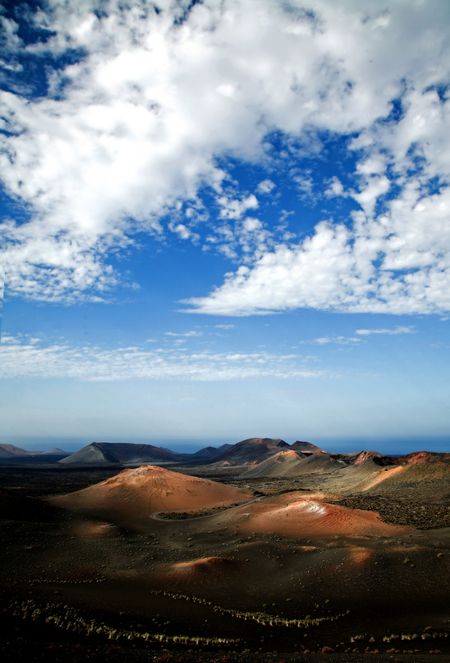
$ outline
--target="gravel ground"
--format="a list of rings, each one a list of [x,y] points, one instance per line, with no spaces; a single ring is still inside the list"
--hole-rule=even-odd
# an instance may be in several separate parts
[[[379,512],[382,519],[386,522],[402,525],[408,525],[420,529],[426,530],[430,529],[450,527],[450,506],[444,504],[413,502],[411,500],[377,495],[362,495],[352,495],[339,500],[338,503],[347,507]]]

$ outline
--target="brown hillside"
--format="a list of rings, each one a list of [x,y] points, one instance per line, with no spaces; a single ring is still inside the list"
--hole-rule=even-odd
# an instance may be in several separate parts
[[[84,513],[100,516],[105,516],[125,522],[145,519],[152,514],[161,511],[189,511],[226,505],[246,501],[252,497],[251,493],[213,481],[186,475],[159,467],[150,465],[122,471],[118,475],[82,490],[68,494],[49,498],[49,501],[58,506]]]

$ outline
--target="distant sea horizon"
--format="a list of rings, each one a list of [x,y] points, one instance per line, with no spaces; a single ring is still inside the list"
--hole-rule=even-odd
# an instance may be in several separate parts
[[[109,436],[88,438],[84,437],[41,436],[37,437],[20,436],[0,437],[0,444],[11,444],[29,450],[44,451],[56,447],[66,451],[73,452],[91,443],[96,442],[147,444],[164,447],[179,452],[192,453],[207,446],[219,446],[226,443],[233,444],[250,436],[244,436],[237,438],[213,437],[192,439],[139,437],[132,437],[128,438]],[[393,455],[407,454],[418,451],[450,452],[450,435],[427,437],[422,436],[412,437],[350,437],[334,438],[299,436],[277,436],[291,444],[297,439],[305,439],[319,446],[332,453],[349,453],[364,450],[371,450]],[[275,437],[256,432],[252,437]]]

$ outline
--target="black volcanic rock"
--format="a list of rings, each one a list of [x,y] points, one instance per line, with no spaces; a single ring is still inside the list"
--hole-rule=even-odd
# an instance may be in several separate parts
[[[13,491],[0,487],[0,518],[7,520],[32,521],[32,522],[41,521],[52,521],[57,513],[57,509],[49,504],[40,500],[19,494]]]
[[[60,461],[61,464],[98,465],[106,465],[117,464],[121,465],[149,463],[154,464],[175,462],[183,457],[167,449],[147,444],[117,443],[107,443],[95,442],[86,446]]]

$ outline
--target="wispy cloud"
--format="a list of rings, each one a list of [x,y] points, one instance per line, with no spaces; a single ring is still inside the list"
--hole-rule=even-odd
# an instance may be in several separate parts
[[[89,381],[106,381],[144,379],[156,380],[165,379],[208,381],[239,380],[254,378],[314,378],[324,376],[326,372],[309,368],[310,358],[301,355],[264,352],[237,353],[231,352],[210,352],[206,351],[190,352],[180,349],[157,348],[150,350],[137,346],[110,348],[91,346],[76,346],[65,343],[45,343],[39,339],[6,335],[0,347],[0,378],[44,378],[75,379]]]
[[[397,326],[392,328],[375,328],[359,329],[355,330],[355,334],[360,336],[381,335],[395,335],[412,334],[416,332],[415,326]]]
[[[339,345],[354,345],[360,343],[361,339],[354,337],[340,336],[327,337],[318,337],[309,341],[305,342],[317,345],[328,345],[332,344]]]
[[[165,336],[173,337],[178,338],[194,338],[203,336],[203,332],[196,330],[187,330],[189,331],[181,332],[177,332],[169,331],[165,332]]]

